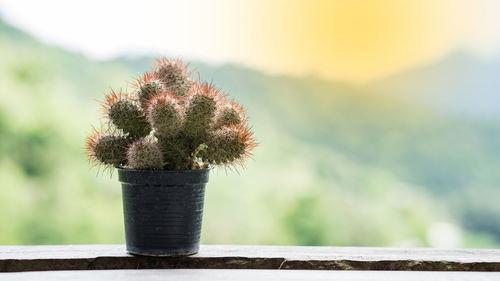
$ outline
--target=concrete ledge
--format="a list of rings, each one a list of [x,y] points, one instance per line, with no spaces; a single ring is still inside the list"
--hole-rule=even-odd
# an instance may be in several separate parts
[[[243,281],[278,281],[282,280],[309,281],[391,281],[420,281],[424,280],[429,281],[476,281],[481,280],[496,281],[500,281],[500,273],[496,272],[437,272],[407,271],[353,271],[299,270],[228,270],[206,269],[179,269],[161,270],[107,270],[85,271],[57,271],[35,272],[5,273],[0,274],[1,281],[23,281],[27,280],[34,281],[81,281],[85,281],[89,280],[98,281],[107,281],[114,280],[125,281],[164,280],[187,281],[197,280],[212,281],[232,281],[236,280]]]
[[[127,255],[124,245],[61,245],[59,246],[0,246],[0,272],[42,271],[55,270],[129,269],[273,269],[347,270],[406,270],[429,271],[500,271],[500,250],[462,249],[436,249],[418,248],[410,249],[388,248],[354,247],[301,247],[267,246],[219,245],[202,245],[200,252],[196,255],[188,257],[146,257]]]

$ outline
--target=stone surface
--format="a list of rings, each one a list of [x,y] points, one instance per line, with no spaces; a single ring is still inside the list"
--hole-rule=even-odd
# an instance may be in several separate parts
[[[339,270],[406,270],[429,271],[500,271],[500,250],[450,249],[436,249],[418,248],[410,249],[388,248],[354,247],[294,247],[272,246],[216,245],[202,245],[199,254],[188,257],[151,257],[133,256],[126,253],[124,245],[64,245],[59,246],[0,246],[0,272],[63,270],[109,269],[173,269],[177,268],[192,269],[286,269]]]
[[[195,280],[214,281],[230,281],[239,280],[243,281],[247,280],[252,281],[278,281],[282,280],[299,281],[324,281],[328,280],[347,281],[420,281],[424,280],[429,281],[465,281],[496,280],[500,281],[500,273],[482,272],[432,272],[410,271],[345,271],[281,270],[220,270],[198,269],[175,269],[173,270],[110,270],[88,271],[61,271],[39,272],[7,273],[0,273],[0,279],[4,281],[22,281],[26,280],[35,281],[43,281],[92,280],[96,281],[105,280],[130,281],[134,280],[141,281],[158,281],[162,280],[189,281]]]

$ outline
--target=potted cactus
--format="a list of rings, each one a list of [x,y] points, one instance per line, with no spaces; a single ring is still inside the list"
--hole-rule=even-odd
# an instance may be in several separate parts
[[[131,84],[134,92],[113,91],[106,97],[102,107],[105,122],[87,138],[86,151],[91,162],[101,167],[118,170],[118,176],[122,186],[125,231],[127,251],[132,254],[162,256],[194,254],[198,251],[203,210],[205,185],[208,181],[210,169],[215,166],[232,167],[243,164],[256,144],[251,132],[246,124],[247,120],[244,109],[212,84],[199,80],[194,81],[187,65],[181,61],[164,58],[157,60],[151,72],[145,74]]]

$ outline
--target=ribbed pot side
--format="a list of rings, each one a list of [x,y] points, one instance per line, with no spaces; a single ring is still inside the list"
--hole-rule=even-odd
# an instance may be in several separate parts
[[[127,251],[132,254],[154,256],[165,256],[188,255],[197,253],[199,248],[203,211],[205,185],[208,181],[210,169],[178,171],[163,171],[118,169],[119,180],[122,184],[122,192],[126,243]]]

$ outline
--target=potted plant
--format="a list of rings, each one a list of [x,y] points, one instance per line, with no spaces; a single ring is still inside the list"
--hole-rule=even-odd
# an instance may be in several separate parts
[[[193,81],[187,65],[181,61],[164,58],[157,60],[151,72],[145,74],[130,85],[134,91],[130,94],[121,90],[113,91],[106,97],[102,107],[105,123],[87,138],[86,151],[91,162],[104,168],[117,169],[119,179],[122,184],[122,191],[127,252],[132,254],[157,256],[186,255],[197,253],[199,246],[204,199],[205,185],[208,181],[210,169],[215,166],[232,167],[243,164],[246,158],[250,157],[256,143],[248,126],[245,112],[242,107],[231,99],[213,84],[199,80]]]

